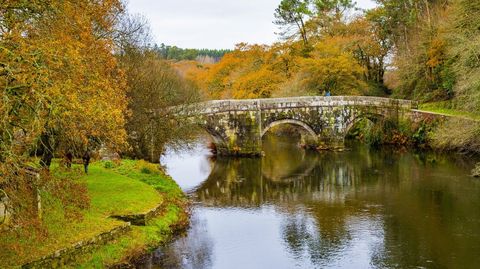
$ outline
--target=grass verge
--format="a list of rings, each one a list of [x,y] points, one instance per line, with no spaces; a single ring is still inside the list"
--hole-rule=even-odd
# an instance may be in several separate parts
[[[474,113],[463,111],[453,108],[451,102],[447,101],[442,101],[440,102],[424,103],[419,106],[419,110],[436,113],[442,114],[450,116],[454,116],[459,117],[476,120],[480,120],[480,115]]]

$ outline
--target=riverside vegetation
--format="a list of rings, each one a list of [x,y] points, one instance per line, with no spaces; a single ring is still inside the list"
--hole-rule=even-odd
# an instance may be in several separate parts
[[[125,223],[108,216],[144,213],[160,205],[164,207],[160,216],[143,227],[133,227],[120,240],[114,254],[106,250],[102,256],[84,259],[85,264],[94,262],[96,266],[121,260],[129,254],[165,240],[177,224],[183,224],[184,198],[175,183],[155,167],[144,162],[124,162],[118,167],[107,169],[100,163],[92,164],[90,176],[82,176],[79,168],[67,169],[64,156],[80,157],[88,150],[93,155],[102,147],[136,159],[152,159],[149,149],[156,147],[144,138],[156,132],[156,128],[164,130],[161,141],[152,141],[161,145],[180,142],[170,140],[182,132],[169,127],[179,125],[173,116],[151,114],[145,118],[140,118],[137,105],[148,98],[157,109],[170,105],[195,100],[193,86],[175,72],[165,60],[151,54],[147,45],[150,41],[148,27],[144,18],[129,14],[124,3],[118,0],[94,1],[33,1],[1,1],[0,6],[0,148],[0,188],[8,199],[5,204],[9,217],[7,222],[2,222],[0,267],[16,267],[85,241]],[[143,123],[149,130],[142,129],[133,122]],[[40,177],[32,176],[32,171],[37,171]],[[148,111],[152,108],[145,104],[144,109]],[[144,68],[147,63],[153,68]],[[80,259],[71,263],[79,264]],[[147,60],[143,64],[138,59]]]

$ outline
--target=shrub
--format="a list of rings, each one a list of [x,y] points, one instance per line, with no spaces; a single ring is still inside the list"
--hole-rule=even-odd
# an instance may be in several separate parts
[[[148,174],[152,174],[152,171],[147,167],[142,167],[141,169],[141,173]]]
[[[115,168],[115,164],[111,161],[106,161],[104,164],[104,168],[109,169]]]
[[[358,122],[349,134],[349,137],[357,138],[373,146],[378,146],[386,144],[404,146],[410,145],[423,146],[427,146],[430,141],[430,137],[433,129],[436,125],[436,121],[428,118],[420,122],[413,122],[409,120],[397,121],[396,119],[388,118],[380,119],[373,123],[368,120],[363,120]]]
[[[141,173],[146,174],[151,174],[158,175],[162,172],[159,169],[159,168],[158,164],[149,163],[149,162],[143,160],[139,160],[136,164],[137,169],[139,169]]]

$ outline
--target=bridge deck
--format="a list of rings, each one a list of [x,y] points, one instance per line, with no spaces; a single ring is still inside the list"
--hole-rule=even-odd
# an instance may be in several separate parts
[[[271,109],[294,108],[310,107],[347,106],[359,106],[394,107],[409,110],[418,108],[418,103],[410,100],[395,99],[379,97],[359,96],[304,96],[302,97],[274,98],[262,99],[242,99],[220,100],[215,100],[192,104],[182,107],[184,111],[188,111],[188,114],[208,114],[232,111],[254,111]]]

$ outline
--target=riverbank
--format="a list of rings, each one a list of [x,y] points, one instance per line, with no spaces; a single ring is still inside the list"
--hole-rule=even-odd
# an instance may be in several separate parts
[[[113,264],[126,262],[132,257],[168,240],[179,228],[187,225],[188,217],[185,211],[187,200],[178,185],[155,165],[142,161],[123,160],[118,162],[96,162],[91,165],[89,175],[80,176],[80,165],[74,166],[72,172],[53,167],[52,174],[58,182],[74,181],[80,186],[85,186],[85,189],[80,189],[72,199],[89,199],[89,206],[73,216],[65,211],[69,209],[62,206],[62,202],[47,193],[42,193],[42,227],[29,230],[3,232],[1,240],[0,267],[15,268],[28,264],[29,267],[52,267],[48,263],[63,267],[101,268]],[[145,226],[136,226],[111,216],[145,216]]]
[[[458,152],[468,154],[480,155],[480,115],[473,113],[460,110],[448,101],[438,102],[422,104],[419,109],[422,111],[435,113],[442,116],[444,119],[441,123],[434,126],[428,134],[429,146],[435,149],[446,151]]]
[[[187,212],[186,211],[188,200],[180,188],[173,179],[158,169],[158,165],[153,164],[143,161],[139,161],[123,160],[119,165],[112,162],[105,163],[105,166],[118,174],[135,179],[155,189],[161,196],[163,200],[160,206],[161,210],[156,214],[150,217],[146,216],[145,225],[132,225],[130,231],[110,242],[96,249],[94,253],[89,253],[78,258],[78,265],[74,268],[97,268],[108,267],[114,265],[122,265],[128,267],[129,262],[138,258],[144,254],[171,240],[173,236],[182,231],[187,227],[189,221]]]
[[[419,105],[419,110],[429,112],[441,114],[446,116],[450,116],[468,119],[476,120],[480,121],[480,115],[474,113],[463,111],[456,109],[450,101],[439,101],[441,102],[436,102],[424,103]]]

